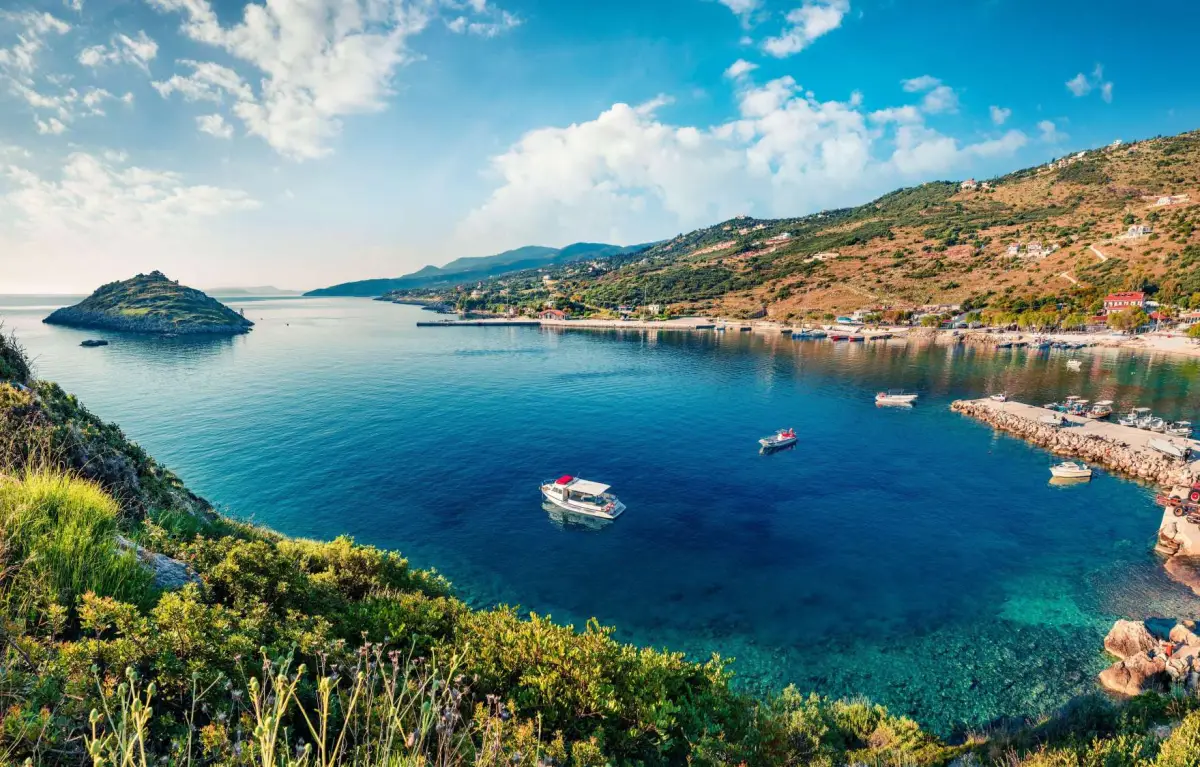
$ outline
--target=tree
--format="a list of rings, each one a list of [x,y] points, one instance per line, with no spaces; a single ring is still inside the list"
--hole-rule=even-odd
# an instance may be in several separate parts
[[[921,318],[920,324],[924,327],[938,327],[941,323],[940,317],[930,314],[932,315],[927,315]]]
[[[1186,332],[1186,335],[1191,339],[1200,341],[1200,323],[1197,323],[1190,326]]]
[[[1138,308],[1134,308],[1117,312],[1108,316],[1108,323],[1110,327],[1124,332],[1128,332],[1136,329],[1148,323],[1149,318],[1143,310]]]

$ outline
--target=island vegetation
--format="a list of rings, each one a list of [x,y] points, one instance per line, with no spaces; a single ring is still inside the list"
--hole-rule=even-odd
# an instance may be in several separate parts
[[[896,191],[860,206],[783,219],[734,218],[627,253],[427,286],[404,286],[383,296],[392,300],[421,299],[455,306],[460,311],[499,314],[533,314],[549,306],[583,317],[715,315],[733,319],[766,318],[783,321],[832,321],[839,315],[861,309],[880,321],[893,322],[932,312],[937,320],[974,311],[996,325],[1042,330],[1082,328],[1096,323],[1106,294],[1116,291],[1143,291],[1166,315],[1200,308],[1200,131],[1076,152],[1039,167],[1021,170],[986,181],[935,182]]]
[[[200,334],[217,335],[247,333],[254,323],[202,292],[179,284],[157,271],[104,285],[79,304],[58,309],[45,319],[46,323],[80,328],[101,329],[140,333],[194,335]]]
[[[1200,699],[1180,694],[1146,694],[1123,703],[1093,694],[1035,722],[1007,722],[942,741],[913,721],[865,701],[832,701],[791,687],[765,697],[750,696],[732,685],[734,664],[717,656],[701,663],[669,651],[621,645],[606,626],[559,626],[548,616],[524,615],[516,608],[470,609],[437,572],[414,569],[400,555],[341,538],[328,542],[293,539],[219,515],[168,469],[53,383],[37,379],[16,339],[0,337],[0,637],[2,643],[0,765],[254,765],[260,767],[426,765],[940,765],[944,764],[1200,766]]]

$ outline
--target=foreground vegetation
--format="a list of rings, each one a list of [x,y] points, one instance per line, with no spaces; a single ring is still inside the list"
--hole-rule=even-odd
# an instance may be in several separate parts
[[[53,384],[33,380],[21,349],[8,339],[0,341],[0,642],[4,643],[0,676],[0,764],[336,766],[340,765],[737,765],[938,765],[959,759],[991,764],[1200,766],[1200,699],[1148,695],[1123,705],[1098,697],[1083,699],[1045,721],[995,728],[950,745],[924,732],[917,723],[864,701],[832,701],[790,688],[763,700],[733,690],[729,666],[719,657],[700,664],[673,653],[621,644],[595,622],[578,630],[506,607],[472,611],[436,573],[414,569],[400,556],[342,538],[329,542],[296,540],[220,517],[155,461]],[[119,535],[187,564],[196,575],[180,588],[161,589],[146,553],[117,544]]]

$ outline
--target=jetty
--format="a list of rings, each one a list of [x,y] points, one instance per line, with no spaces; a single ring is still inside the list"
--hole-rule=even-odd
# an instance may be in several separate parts
[[[1161,434],[1119,424],[1067,415],[1044,408],[1013,401],[1001,402],[989,399],[954,401],[951,410],[971,417],[1058,454],[1074,457],[1100,465],[1114,472],[1159,485],[1164,503],[1155,551],[1167,557],[1166,568],[1168,573],[1200,594],[1200,573],[1194,565],[1200,560],[1200,516],[1175,512],[1186,505],[1194,487],[1200,479],[1200,460],[1183,460],[1169,456],[1151,447],[1151,442],[1167,440]],[[1175,437],[1166,441],[1191,448],[1194,454],[1200,453],[1200,444],[1197,440]],[[1061,416],[1063,426],[1054,426],[1039,420],[1047,416]]]
[[[416,327],[456,327],[479,326],[515,327],[539,327],[542,323],[536,320],[478,319],[460,320],[420,321],[416,323]]]

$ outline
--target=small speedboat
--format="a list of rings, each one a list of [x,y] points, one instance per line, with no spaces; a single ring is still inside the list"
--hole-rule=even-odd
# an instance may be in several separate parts
[[[1147,426],[1143,427],[1153,432],[1162,433],[1166,432],[1167,425],[1166,421],[1160,417],[1153,417],[1148,420]]]
[[[1090,419],[1104,419],[1109,417],[1113,414],[1112,401],[1106,400],[1102,400],[1096,402],[1084,415]]]
[[[775,450],[797,444],[798,438],[793,428],[787,428],[781,429],[774,434],[760,439],[759,443],[764,450]]]
[[[919,395],[915,393],[906,393],[900,390],[889,390],[889,391],[876,393],[875,400],[876,404],[894,405],[898,404],[911,405],[914,401],[918,399]]]
[[[1165,432],[1173,436],[1191,437],[1193,430],[1191,421],[1181,420],[1169,424]]]
[[[606,519],[614,519],[622,513],[626,507],[616,496],[608,492],[611,486],[600,483],[565,475],[555,480],[545,480],[541,485],[540,490],[545,499],[562,509],[584,515]]]
[[[93,348],[107,346],[109,345],[109,341],[101,339],[88,339],[81,342],[79,346],[86,348]]]
[[[1144,420],[1148,420],[1151,412],[1149,408],[1133,408],[1129,413],[1118,418],[1118,424],[1124,426],[1136,428],[1141,428],[1140,424]]]
[[[1092,475],[1092,469],[1085,464],[1072,461],[1066,461],[1049,468],[1053,477],[1063,479],[1077,479],[1090,478]]]

